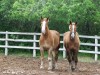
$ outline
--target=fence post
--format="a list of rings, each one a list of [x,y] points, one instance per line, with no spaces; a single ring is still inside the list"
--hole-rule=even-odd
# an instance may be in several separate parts
[[[34,49],[33,50],[33,57],[36,57],[36,50],[35,49],[36,45],[36,41],[35,43],[36,39],[36,34],[34,32],[33,41],[34,39],[33,45]]]
[[[98,45],[97,47],[98,42],[97,35],[95,35],[95,61],[97,61],[98,57],[98,53],[97,55],[98,49]]]
[[[9,55],[8,54],[8,46],[7,48],[8,44],[8,31],[6,31],[6,35],[5,42],[5,56]]]
[[[63,58],[66,58],[66,51],[64,47],[64,43],[63,45]]]

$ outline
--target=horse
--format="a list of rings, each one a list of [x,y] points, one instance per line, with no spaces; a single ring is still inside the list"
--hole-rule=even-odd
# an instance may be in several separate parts
[[[49,20],[49,18],[42,18],[41,16],[41,33],[39,41],[40,48],[40,52],[41,56],[40,57],[41,61],[40,65],[40,69],[43,69],[44,67],[44,61],[43,63],[44,57],[44,50],[47,50],[48,52],[48,59],[49,65],[48,70],[53,70],[57,68],[58,53],[59,52],[60,42],[60,36],[59,32],[58,32],[55,30],[49,30],[48,24]]]
[[[64,46],[66,50],[67,57],[68,63],[69,61],[69,66],[71,70],[71,71],[75,71],[73,70],[78,69],[77,65],[78,61],[78,53],[80,45],[80,41],[78,33],[76,30],[77,28],[77,22],[71,22],[70,20],[69,29],[70,31],[65,32],[64,35],[63,39],[64,43]]]

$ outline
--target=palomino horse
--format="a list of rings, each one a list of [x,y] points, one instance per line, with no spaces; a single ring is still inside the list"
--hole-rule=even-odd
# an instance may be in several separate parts
[[[65,33],[64,34],[64,38],[63,39],[65,48],[67,53],[65,54],[67,54],[67,58],[70,65],[72,71],[73,71],[77,68],[78,56],[77,58],[79,48],[80,46],[80,42],[78,33],[76,31],[77,26],[77,22],[75,23],[70,21],[69,30],[71,30]]]
[[[40,69],[43,69],[44,67],[43,63],[44,65],[43,61],[44,57],[44,50],[48,50],[48,57],[49,65],[48,70],[52,70],[57,67],[58,54],[58,50],[60,46],[60,36],[59,32],[58,32],[54,30],[49,30],[48,25],[49,19],[47,18],[42,18],[41,16],[41,34],[39,43],[40,47],[41,59]]]

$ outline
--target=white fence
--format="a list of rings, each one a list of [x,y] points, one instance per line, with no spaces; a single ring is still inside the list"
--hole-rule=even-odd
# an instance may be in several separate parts
[[[25,49],[32,49],[33,51],[33,57],[36,57],[36,50],[39,50],[39,47],[35,44],[40,41],[39,40],[38,38],[37,40],[37,36],[40,36],[40,33],[29,33],[15,32],[11,32],[5,31],[7,32],[0,32],[0,35],[4,35],[4,37],[2,38],[0,38],[0,41],[4,41],[5,43],[5,45],[0,45],[0,48],[5,48],[5,54],[7,57],[8,53],[8,49],[10,48]],[[83,38],[87,38],[96,40],[95,41],[95,43],[80,43],[81,46],[84,46],[82,45],[87,46],[93,46],[96,48],[93,50],[79,50],[79,52],[84,53],[88,53],[95,54],[95,57],[94,58],[96,62],[98,59],[98,54],[100,54],[100,51],[98,51],[98,46],[99,48],[100,44],[98,44],[98,41],[100,38],[99,36],[87,36],[81,35],[78,37]],[[9,41],[10,43],[11,41],[16,43],[17,42],[27,42],[31,43],[29,42],[33,43],[33,46],[29,47],[30,46],[21,46],[9,45]],[[13,38],[15,39],[9,38],[9,35],[24,35],[28,36],[28,35],[33,37],[33,39],[23,39]],[[61,46],[63,47],[58,50],[63,51],[63,58],[67,57],[66,56],[66,54],[64,46]],[[61,41],[59,42],[63,44],[63,41]],[[63,34],[60,35],[63,37]]]

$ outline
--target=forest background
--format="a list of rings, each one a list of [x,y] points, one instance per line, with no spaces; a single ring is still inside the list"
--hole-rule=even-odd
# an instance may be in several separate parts
[[[77,29],[79,33],[79,34],[84,35],[100,35],[100,1],[98,0],[0,0],[0,31],[14,31],[23,32],[40,32],[40,18],[41,16],[45,17],[49,17],[50,21],[49,24],[49,28],[52,29],[59,31],[60,33],[64,33],[64,32],[68,31],[69,20],[70,21],[76,22],[77,20],[78,26],[77,24]]]

